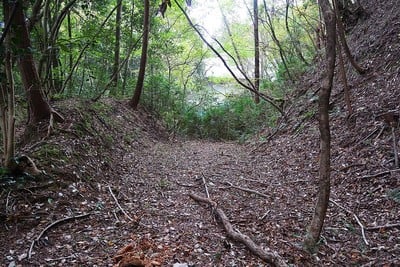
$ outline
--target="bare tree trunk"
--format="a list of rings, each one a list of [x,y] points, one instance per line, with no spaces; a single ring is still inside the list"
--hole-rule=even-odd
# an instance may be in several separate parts
[[[337,29],[340,41],[345,53],[351,64],[354,68],[360,74],[364,74],[366,71],[366,69],[362,68],[355,60],[351,52],[346,40],[344,27],[341,18],[339,17],[339,13],[338,6],[337,8],[338,2],[335,0],[334,1],[336,17],[337,16],[336,22],[337,24]]]
[[[321,88],[319,94],[319,119],[320,141],[319,178],[319,189],[313,217],[311,222],[308,228],[304,242],[304,246],[310,251],[314,250],[315,246],[319,240],[320,234],[322,230],[329,202],[330,190],[330,144],[331,140],[329,120],[329,102],[333,80],[336,57],[336,18],[335,13],[328,0],[318,0],[323,14],[327,34],[326,51],[325,72]]]
[[[115,37],[114,58],[114,62],[112,75],[111,80],[112,78],[112,87],[114,87],[114,94],[118,93],[116,92],[118,84],[119,77],[120,61],[120,48],[121,30],[121,26],[122,6],[122,0],[118,0],[117,5],[118,6],[116,14],[116,20]]]
[[[275,44],[277,45],[282,62],[287,74],[290,81],[294,82],[294,80],[288,67],[286,60],[284,51],[282,46],[275,32],[275,30],[273,26],[272,19],[269,13],[267,7],[266,2],[267,1],[263,0],[265,12],[267,19],[267,24],[270,30],[271,36]]]
[[[14,80],[12,72],[11,50],[10,41],[10,37],[8,34],[5,38],[5,46],[0,42],[0,51],[2,51],[1,56],[3,62],[0,62],[1,66],[0,72],[1,78],[2,76],[0,87],[1,88],[0,95],[0,122],[3,144],[3,154],[2,161],[4,167],[10,168],[15,152],[15,148],[14,144],[15,138],[15,101]],[[8,23],[10,23],[11,11],[4,7],[4,16]]]
[[[348,117],[350,117],[353,112],[352,106],[351,104],[350,89],[349,87],[346,73],[344,63],[341,46],[339,45],[337,45],[338,50],[337,53],[338,51],[339,67],[339,71],[343,85],[344,90],[344,94],[345,102],[347,107],[348,113]]]
[[[14,44],[19,52],[17,61],[23,84],[27,93],[28,102],[30,114],[29,123],[34,124],[44,119],[49,119],[51,115],[51,109],[42,92],[39,78],[32,54],[32,48],[29,33],[27,27],[22,5],[19,0],[15,3],[16,7],[15,16],[11,23],[12,29],[12,34],[17,38],[14,38]],[[10,2],[6,1],[2,4],[11,11],[11,6]]]
[[[147,52],[149,35],[150,27],[150,13],[149,11],[150,7],[149,0],[144,0],[144,16],[143,29],[142,50],[141,54],[140,67],[138,77],[134,94],[132,98],[129,103],[130,106],[135,110],[136,110],[139,103],[141,94],[142,94],[145,75],[146,66],[147,58]]]
[[[234,40],[232,32],[226,16],[224,12],[224,10],[219,1],[218,0],[218,5],[223,19],[224,25],[231,40],[232,46],[238,61],[239,65],[244,73],[245,71],[246,73],[245,65],[244,67],[243,61],[241,57],[238,49]]]
[[[72,30],[71,15],[71,11],[69,11],[67,16],[67,20],[68,36],[70,42],[72,42]],[[72,45],[71,46],[70,44],[68,53],[69,53],[68,65],[69,73],[71,73],[73,69],[73,55],[72,50],[73,52]],[[72,80],[70,80],[68,84],[68,87],[71,92],[72,92],[73,86]],[[61,85],[61,89],[62,91],[62,87]]]
[[[259,39],[259,35],[258,24],[259,26],[258,19],[259,19],[258,12],[258,0],[253,0],[253,4],[254,24],[253,22],[254,30],[254,48],[255,46],[254,62],[255,66],[254,67],[254,82],[255,88],[254,88],[256,92],[259,92],[260,82],[260,50]],[[260,101],[260,98],[258,93],[254,94],[254,101],[257,105]]]
[[[290,39],[294,49],[296,51],[297,55],[300,59],[305,65],[309,66],[309,64],[304,57],[301,50],[299,46],[299,41],[294,38],[292,33],[289,27],[289,24],[288,19],[289,15],[290,1],[288,0],[286,0],[286,4],[285,19],[285,26]]]

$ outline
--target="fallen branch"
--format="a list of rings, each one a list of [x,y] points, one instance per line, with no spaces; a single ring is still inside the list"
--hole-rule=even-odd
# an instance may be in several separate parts
[[[112,191],[111,187],[109,185],[108,187],[109,191],[113,198],[116,204],[123,214],[131,221],[136,221],[131,217],[129,216],[126,211],[122,208],[117,199]]]
[[[399,161],[397,145],[395,129],[395,128],[392,124],[391,131],[392,135],[393,149],[395,165],[396,168],[399,168]]]
[[[268,198],[269,196],[265,194],[252,189],[247,188],[243,188],[232,184],[233,183],[227,182],[224,183],[226,184],[233,188],[244,191],[246,192],[255,194],[263,197]]]
[[[203,184],[205,188],[206,194],[208,199],[210,199],[210,197],[206,182],[205,177],[205,176],[202,172],[202,178]]]
[[[342,206],[333,200],[330,200],[330,202],[334,204],[338,207],[344,210],[348,213],[352,215],[354,215],[353,216],[357,222],[361,229],[362,236],[363,240],[366,245],[369,245],[369,243],[366,237],[365,233],[365,229],[366,229],[359,219],[355,213]]]
[[[32,253],[35,243],[39,242],[39,241],[44,234],[50,229],[55,226],[65,222],[73,220],[78,219],[84,218],[89,216],[93,214],[90,213],[88,213],[86,214],[68,217],[55,221],[47,226],[48,227],[45,227],[37,237],[37,238],[32,241],[28,254],[28,259],[30,259],[32,255]]]
[[[379,226],[370,227],[366,227],[365,230],[370,231],[378,230],[383,229],[395,228],[400,227],[400,223],[395,223],[397,224],[387,224]]]
[[[395,170],[390,170],[377,173],[376,174],[368,175],[361,177],[361,179],[366,179],[373,178],[381,176],[388,174],[391,174],[392,172],[396,172],[400,171],[400,169],[393,169]]]
[[[196,185],[190,184],[185,184],[180,182],[176,180],[174,180],[175,183],[180,186],[187,187],[196,187]]]
[[[268,184],[262,181],[255,179],[243,178],[239,178],[242,180],[252,182],[258,183],[265,186],[269,186]]]
[[[256,244],[251,238],[246,235],[234,230],[232,225],[227,217],[223,211],[223,210],[217,207],[217,203],[207,198],[202,197],[194,194],[188,194],[191,198],[197,201],[209,204],[215,211],[221,220],[226,231],[228,236],[235,241],[242,243],[247,246],[250,251],[261,259],[270,264],[274,266],[288,266],[282,257],[276,252],[268,248],[263,248]]]

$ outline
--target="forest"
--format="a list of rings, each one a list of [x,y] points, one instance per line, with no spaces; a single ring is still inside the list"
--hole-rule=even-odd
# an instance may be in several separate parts
[[[139,0],[55,0],[3,0],[0,11],[0,117],[1,134],[0,195],[0,266],[144,266],[395,266],[400,265],[400,179],[399,153],[400,117],[400,9],[396,0]]]

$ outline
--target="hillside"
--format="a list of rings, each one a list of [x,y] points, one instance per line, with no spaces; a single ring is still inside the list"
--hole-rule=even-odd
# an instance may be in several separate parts
[[[226,214],[235,228],[250,237],[258,244],[275,250],[290,264],[297,266],[400,266],[400,170],[395,165],[393,134],[399,141],[400,15],[396,0],[362,2],[369,16],[351,29],[348,40],[351,49],[357,61],[369,71],[360,76],[347,65],[354,114],[347,118],[342,83],[336,79],[331,102],[332,142],[332,184],[331,201],[319,251],[312,256],[301,248],[302,239],[313,211],[318,179],[318,158],[319,140],[316,95],[321,75],[321,61],[297,83],[294,100],[288,107],[287,120],[281,120],[276,128],[266,129],[245,145],[170,137],[160,122],[144,109],[135,112],[128,109],[125,102],[107,99],[96,103],[74,100],[55,102],[53,106],[67,117],[67,122],[56,126],[52,135],[20,147],[20,151],[32,157],[44,174],[34,179],[28,177],[20,178],[17,184],[2,183],[0,189],[0,232],[1,252],[0,266],[145,266],[172,266],[175,262],[186,266],[265,266],[264,262],[255,256],[242,245],[229,239],[211,208],[192,199],[187,194],[209,195]],[[386,114],[395,119],[393,128],[385,122]],[[126,248],[122,257],[113,258],[121,248]]]

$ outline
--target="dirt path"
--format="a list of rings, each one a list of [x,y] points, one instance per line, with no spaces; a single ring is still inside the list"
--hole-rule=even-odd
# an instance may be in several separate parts
[[[295,187],[289,193],[286,186],[293,186],[281,180],[279,176],[271,177],[270,169],[265,163],[252,156],[248,148],[235,143],[224,143],[200,141],[187,141],[180,143],[156,143],[148,152],[132,154],[130,158],[141,159],[132,164],[132,169],[124,178],[120,187],[126,197],[125,204],[133,200],[129,213],[139,213],[140,223],[133,237],[135,245],[144,242],[146,248],[149,240],[152,248],[158,248],[166,258],[165,264],[170,265],[175,262],[188,263],[189,266],[266,266],[241,244],[233,243],[226,238],[226,233],[209,208],[192,200],[187,196],[190,192],[205,196],[207,187],[210,197],[218,203],[238,230],[250,236],[259,244],[283,251],[297,250],[293,244],[278,241],[286,238],[290,229],[290,238],[302,234],[302,222],[305,217],[301,210],[303,207],[289,208],[296,204],[295,198],[304,197]],[[300,263],[304,259],[310,260],[307,255],[300,256],[304,252],[296,251]],[[257,191],[260,195],[235,188],[234,186]]]
[[[244,147],[231,143],[221,143],[198,141],[189,141],[181,143],[156,144],[150,151],[140,156],[141,160],[134,168],[134,172],[126,176],[123,183],[130,184],[126,194],[132,196],[136,201],[136,209],[140,210],[141,218],[136,234],[137,240],[146,237],[158,246],[165,248],[164,254],[174,257],[168,259],[169,265],[175,261],[187,263],[193,266],[242,266],[258,260],[253,257],[240,245],[234,245],[227,240],[224,233],[212,214],[210,209],[195,202],[186,195],[190,192],[205,195],[204,178],[211,198],[220,201],[229,216],[234,211],[243,213],[252,213],[253,209],[242,207],[235,202],[243,202],[237,199],[233,201],[225,195],[239,193],[241,192],[231,192],[223,182],[228,181],[235,183],[245,176],[252,179],[258,179],[258,177],[248,176],[246,166],[249,161],[248,155]],[[237,223],[242,224],[247,228],[249,222],[244,218],[231,218]]]
[[[369,246],[365,245],[358,226],[351,214],[336,206],[330,207],[323,235],[325,241],[316,256],[309,255],[300,248],[305,229],[312,213],[317,181],[317,145],[310,129],[297,139],[282,136],[266,144],[254,146],[243,146],[238,144],[201,141],[147,142],[132,148],[129,153],[122,153],[115,147],[113,164],[105,176],[99,168],[96,179],[88,180],[78,174],[75,182],[66,184],[63,176],[49,185],[11,191],[2,197],[4,207],[11,210],[0,233],[0,242],[8,245],[0,248],[3,258],[0,264],[4,266],[113,266],[113,258],[118,250],[130,244],[131,255],[172,267],[173,263],[186,263],[190,266],[267,266],[242,245],[230,240],[209,207],[198,203],[188,197],[188,192],[205,196],[205,182],[211,198],[223,209],[236,230],[251,237],[257,244],[268,247],[280,253],[288,262],[297,266],[325,266],[332,264],[339,266],[349,262],[355,265],[370,262],[395,262],[398,255],[396,228],[383,232],[376,231],[367,233]],[[359,216],[366,226],[371,225],[368,218],[380,218],[378,225],[396,221],[398,210],[394,201],[386,198],[383,194],[365,196],[366,184],[354,182],[356,177],[349,179],[346,173],[337,173],[332,184],[332,198]],[[387,208],[385,213],[377,204],[383,201]],[[388,186],[383,180],[380,187],[383,193]],[[56,221],[65,218],[70,220],[53,225]],[[72,219],[83,214],[91,214],[87,217]],[[358,204],[358,200],[363,200],[365,207]],[[376,252],[377,245],[384,249]]]

